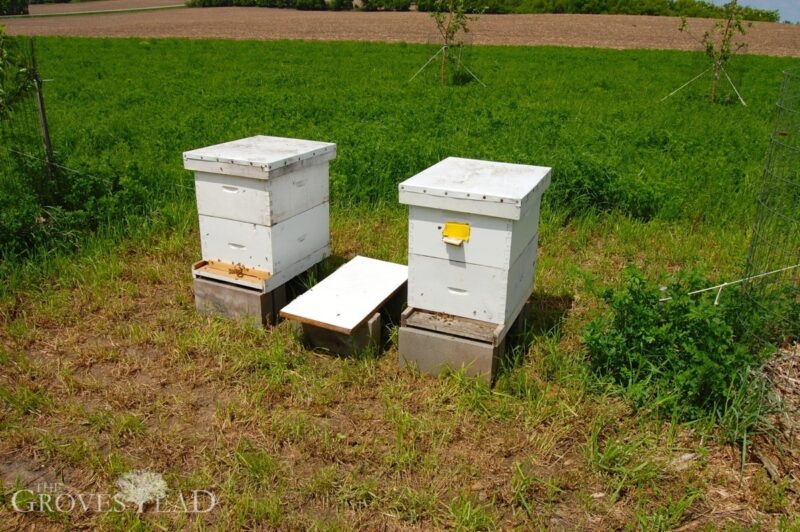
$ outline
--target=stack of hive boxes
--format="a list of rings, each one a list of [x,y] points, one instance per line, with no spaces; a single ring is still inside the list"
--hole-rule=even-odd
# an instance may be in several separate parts
[[[401,364],[415,364],[422,371],[438,373],[442,367],[466,367],[469,374],[493,377],[497,359],[508,331],[521,312],[532,291],[537,253],[539,213],[542,195],[550,182],[551,168],[455,158],[448,158],[400,184],[400,202],[409,205],[409,251],[408,308],[404,314],[399,340]]]
[[[285,283],[330,255],[328,165],[336,154],[336,144],[276,137],[256,136],[183,153],[184,168],[194,171],[203,260],[194,265],[193,270],[196,302],[199,310],[219,312],[230,316],[255,315],[265,323],[273,321],[285,300]]]

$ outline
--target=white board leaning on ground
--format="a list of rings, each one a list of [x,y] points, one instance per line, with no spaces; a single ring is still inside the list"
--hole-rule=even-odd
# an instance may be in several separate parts
[[[281,311],[282,317],[344,334],[350,334],[382,307],[408,279],[408,266],[357,256],[292,302]]]

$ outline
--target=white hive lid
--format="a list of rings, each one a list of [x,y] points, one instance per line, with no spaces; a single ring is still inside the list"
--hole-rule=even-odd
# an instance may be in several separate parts
[[[365,322],[386,303],[389,298],[408,281],[408,266],[357,256],[283,308],[280,313],[285,318],[348,334]]]
[[[221,168],[244,167],[253,172],[266,174],[306,160],[318,158],[332,159],[336,152],[336,145],[332,143],[260,135],[184,152],[183,156],[185,168],[192,170],[207,170],[208,165],[221,165]]]
[[[521,211],[528,207],[531,198],[536,194],[541,194],[550,184],[551,168],[536,166],[505,163],[449,157],[401,183],[399,187],[400,193],[400,202],[406,204],[487,215],[519,220]]]

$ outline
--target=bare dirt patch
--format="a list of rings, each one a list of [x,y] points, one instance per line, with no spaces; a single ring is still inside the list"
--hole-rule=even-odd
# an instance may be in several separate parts
[[[154,12],[121,13],[104,15],[7,19],[7,31],[13,35],[41,35],[119,37],[173,37],[271,40],[282,39],[375,41],[427,43],[436,41],[435,29],[426,13],[306,12],[292,10],[236,7],[232,8],[161,10]],[[670,17],[626,16],[617,15],[485,15],[473,25],[470,40],[476,44],[513,45],[548,45],[626,49],[634,48],[694,50],[698,44],[687,35],[678,31],[679,19]],[[800,57],[800,26],[771,23],[755,23],[748,34],[749,53],[767,55]],[[693,19],[690,26],[695,34],[701,34],[712,22],[706,19]],[[153,2],[162,0],[110,0],[102,3],[134,7],[143,2]]]
[[[71,3],[39,4],[34,4],[29,6],[29,11],[31,15],[45,15],[75,13],[103,11],[114,11],[128,9],[145,9],[179,5],[184,3],[180,0],[96,0],[98,1]]]

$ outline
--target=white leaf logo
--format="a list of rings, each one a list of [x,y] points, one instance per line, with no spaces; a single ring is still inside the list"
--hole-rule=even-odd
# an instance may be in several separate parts
[[[117,480],[117,485],[120,490],[118,497],[124,502],[136,504],[140,514],[143,510],[145,505],[152,502],[165,498],[168,491],[168,486],[161,474],[147,471],[134,471],[124,475]]]

